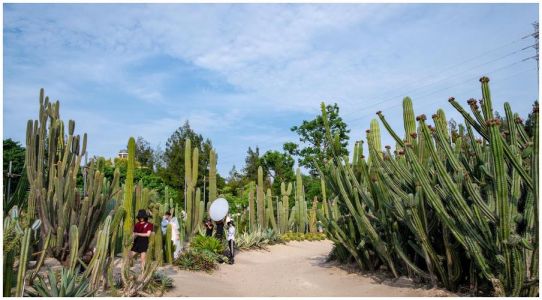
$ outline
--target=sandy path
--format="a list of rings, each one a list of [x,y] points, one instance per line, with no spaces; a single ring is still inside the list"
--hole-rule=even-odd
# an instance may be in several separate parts
[[[241,252],[237,254],[234,265],[223,264],[219,266],[219,270],[209,274],[202,272],[178,271],[171,275],[174,280],[175,288],[167,292],[165,296],[316,296],[446,296],[453,295],[442,290],[434,289],[417,288],[408,279],[386,280],[382,283],[378,283],[376,278],[347,272],[329,263],[325,263],[325,259],[332,247],[332,243],[328,241],[307,242],[291,242],[287,244],[270,246],[268,250]]]

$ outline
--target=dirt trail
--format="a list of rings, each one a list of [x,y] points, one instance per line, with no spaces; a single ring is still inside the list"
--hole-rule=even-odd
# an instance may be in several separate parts
[[[223,264],[219,266],[219,270],[209,274],[202,272],[178,271],[171,275],[174,280],[175,288],[167,292],[165,296],[221,296],[225,297],[234,296],[306,296],[454,296],[453,294],[437,289],[429,289],[418,287],[405,277],[397,280],[388,279],[380,283],[378,278],[348,272],[330,263],[325,263],[325,259],[332,247],[332,243],[328,241],[310,242],[293,242],[283,245],[274,245],[265,250],[243,252],[237,253],[234,265]]]

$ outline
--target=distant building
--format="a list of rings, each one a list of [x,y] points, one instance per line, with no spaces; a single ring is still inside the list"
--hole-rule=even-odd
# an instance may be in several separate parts
[[[127,150],[120,150],[118,154],[118,157],[121,158],[127,159],[128,158],[128,154]]]

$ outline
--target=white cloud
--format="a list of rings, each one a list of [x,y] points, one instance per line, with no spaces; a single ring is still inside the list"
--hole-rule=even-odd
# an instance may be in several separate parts
[[[374,108],[367,105],[420,85],[422,74],[502,43],[502,35],[514,36],[518,18],[501,16],[484,8],[464,9],[460,6],[368,5],[198,5],[188,4],[166,5],[95,5],[16,5],[4,5],[4,70],[5,78],[4,111],[7,134],[23,136],[25,121],[36,116],[38,88],[45,87],[48,94],[60,98],[67,115],[72,115],[91,136],[96,151],[103,153],[122,147],[130,135],[142,135],[152,143],[165,142],[169,135],[188,118],[196,130],[211,138],[223,154],[232,157],[234,151],[243,152],[249,144],[268,145],[278,150],[284,140],[293,137],[287,128],[300,122],[302,117],[318,114],[320,102],[338,102],[346,120],[369,114],[364,120],[352,124],[352,138],[362,136],[374,111],[387,108],[395,126],[400,127],[400,112],[396,107],[403,96]],[[235,92],[221,93],[214,90],[180,94],[173,87],[181,75],[175,73],[176,66],[133,71],[133,67],[157,55],[167,56],[193,66],[197,71],[208,72],[217,79],[230,85]],[[116,92],[98,108],[91,104],[105,92]],[[284,115],[292,116],[287,124],[276,125],[272,119]],[[422,99],[419,110],[433,110],[436,105],[428,105],[431,99]],[[491,22],[486,19],[482,25],[476,17],[481,10],[486,18],[496,18]],[[499,34],[490,29],[495,24],[501,24]],[[446,73],[437,74],[431,79],[446,78]],[[132,111],[135,117],[129,119],[130,114],[118,110]],[[128,97],[129,101],[114,97]]]

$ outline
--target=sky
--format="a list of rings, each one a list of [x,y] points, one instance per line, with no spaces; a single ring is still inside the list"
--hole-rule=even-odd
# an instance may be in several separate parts
[[[538,20],[538,4],[149,4],[3,4],[3,139],[11,138],[25,144],[26,122],[38,117],[39,89],[43,87],[52,100],[60,100],[60,118],[76,120],[76,133],[88,133],[88,156],[115,157],[120,149],[125,149],[130,136],[146,138],[152,146],[164,149],[167,140],[187,119],[195,131],[210,139],[218,154],[218,171],[225,177],[233,165],[242,170],[248,147],[281,151],[284,143],[299,140],[290,128],[319,114],[320,103],[338,103],[341,115],[350,129],[350,150],[356,140],[365,139],[365,132],[376,111],[382,110],[394,129],[403,134],[401,99],[409,95],[413,100],[415,113],[430,115],[443,108],[448,118],[461,119],[447,101],[451,95],[466,105],[467,98],[481,98],[479,76],[489,76],[494,106],[502,112],[503,102],[510,102],[514,111],[526,117],[538,95],[537,63],[534,59],[526,59],[536,54],[532,37],[522,38],[533,32],[532,23]],[[383,145],[395,143],[381,125]]]

